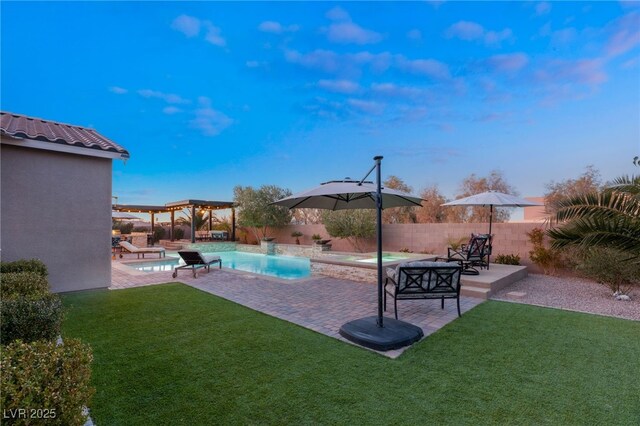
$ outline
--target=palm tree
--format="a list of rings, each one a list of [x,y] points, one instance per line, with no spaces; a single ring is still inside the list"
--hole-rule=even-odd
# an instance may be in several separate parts
[[[195,221],[195,230],[206,230],[208,223],[209,215],[212,215],[212,221],[217,221],[215,214],[211,211],[196,210]],[[182,211],[186,217],[182,217],[177,219],[178,224],[187,226],[191,226],[191,214],[190,210],[186,209]]]
[[[640,263],[640,176],[624,176],[617,179],[604,190],[569,198],[559,202],[555,220],[559,223],[558,227],[549,230],[548,234],[552,239],[553,248],[574,247],[583,249],[598,248],[614,249],[620,252],[622,256],[621,261],[630,261],[634,263]]]

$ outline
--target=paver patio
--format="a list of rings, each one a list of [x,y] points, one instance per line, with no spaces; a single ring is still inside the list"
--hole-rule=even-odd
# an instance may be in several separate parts
[[[201,271],[195,280],[188,271],[181,271],[176,279],[172,278],[171,272],[145,273],[141,272],[131,273],[130,269],[119,262],[112,262],[112,290],[171,282],[179,282],[267,314],[346,342],[339,334],[339,328],[344,323],[358,318],[375,315],[377,311],[377,295],[375,283],[364,283],[319,276],[288,282],[273,278],[227,269],[212,268],[210,273]],[[458,317],[455,301],[449,300],[445,301],[445,308],[441,309],[439,300],[404,300],[398,302],[398,314],[400,319],[421,327],[426,337]],[[460,296],[460,307],[463,314],[484,301],[482,299]],[[392,358],[399,356],[406,348],[379,353]],[[389,300],[385,316],[393,317],[393,301]]]

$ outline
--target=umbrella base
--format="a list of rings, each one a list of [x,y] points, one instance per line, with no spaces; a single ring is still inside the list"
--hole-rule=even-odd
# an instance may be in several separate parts
[[[401,348],[410,345],[423,337],[423,333],[422,329],[409,323],[385,317],[384,320],[384,327],[379,327],[377,323],[377,316],[372,316],[351,321],[342,325],[339,331],[341,336],[350,341],[362,346],[379,351],[386,351]]]

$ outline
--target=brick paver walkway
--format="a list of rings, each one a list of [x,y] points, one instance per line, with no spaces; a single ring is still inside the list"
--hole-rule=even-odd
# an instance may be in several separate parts
[[[323,334],[345,341],[338,333],[340,326],[346,322],[363,317],[376,315],[377,309],[376,285],[372,283],[363,283],[320,276],[301,281],[285,282],[267,277],[212,267],[210,274],[201,271],[195,280],[189,271],[180,271],[178,278],[173,280],[170,272],[148,273],[139,273],[135,275],[125,272],[127,268],[115,261],[112,270],[112,289],[121,289],[177,281],[261,312],[299,325]],[[440,300],[405,300],[398,302],[398,314],[400,319],[422,327],[425,337],[457,318],[457,311],[455,301],[445,300],[445,310],[440,309]],[[461,297],[461,310],[463,314],[484,301],[476,298]],[[381,353],[387,356],[394,358],[400,355],[404,349]],[[393,301],[388,302],[388,310],[385,315],[393,318]]]

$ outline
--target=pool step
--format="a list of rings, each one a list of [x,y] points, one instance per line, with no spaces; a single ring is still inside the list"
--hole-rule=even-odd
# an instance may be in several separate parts
[[[173,251],[180,250],[182,249],[184,244],[186,244],[182,241],[173,241],[173,242],[169,240],[160,240],[159,244],[165,248],[165,249]]]

